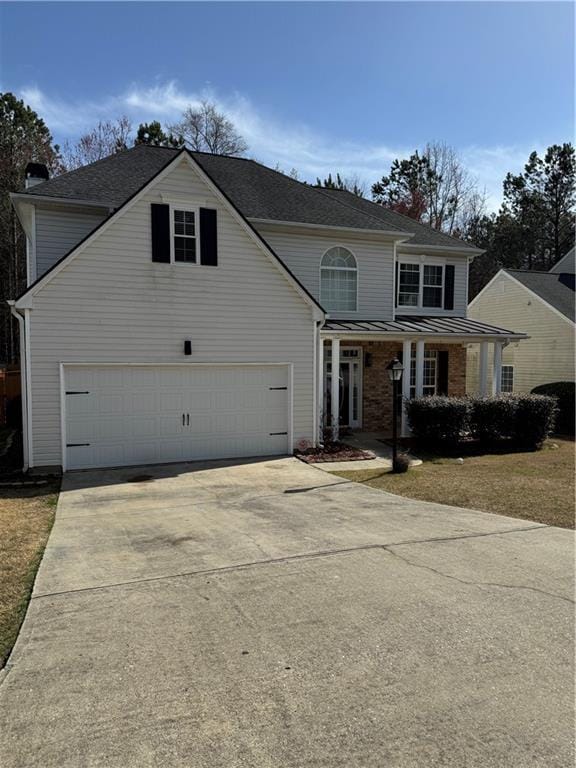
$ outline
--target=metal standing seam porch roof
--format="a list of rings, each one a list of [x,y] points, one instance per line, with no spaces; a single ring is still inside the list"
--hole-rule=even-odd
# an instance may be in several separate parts
[[[493,326],[473,319],[460,317],[424,316],[398,316],[393,320],[381,321],[328,319],[321,329],[322,333],[368,335],[388,336],[407,335],[418,335],[459,338],[484,336],[488,338],[500,337],[504,339],[526,339],[528,335]]]

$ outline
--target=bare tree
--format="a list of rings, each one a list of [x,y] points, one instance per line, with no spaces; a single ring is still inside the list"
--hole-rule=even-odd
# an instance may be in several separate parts
[[[451,233],[465,226],[465,219],[471,215],[478,215],[482,197],[478,192],[477,182],[464,167],[457,153],[452,147],[440,142],[433,142],[426,145],[423,155],[427,160],[437,182],[428,186],[428,222],[433,228]]]
[[[390,173],[372,186],[372,196],[374,201],[449,234],[464,230],[469,217],[481,215],[484,211],[485,194],[479,191],[476,179],[468,172],[454,149],[442,143],[434,142],[427,144],[422,153],[416,151],[407,159],[395,159],[391,166]]]
[[[242,156],[246,151],[248,146],[244,139],[238,132],[233,123],[225,114],[218,111],[215,104],[207,101],[202,101],[199,107],[189,107],[184,111],[181,122],[168,127],[174,134],[183,137],[186,145],[190,150],[233,156]]]
[[[132,128],[129,118],[122,116],[114,121],[100,121],[97,126],[87,133],[83,135],[74,143],[66,142],[62,151],[62,157],[65,168],[69,171],[96,161],[127,148]]]

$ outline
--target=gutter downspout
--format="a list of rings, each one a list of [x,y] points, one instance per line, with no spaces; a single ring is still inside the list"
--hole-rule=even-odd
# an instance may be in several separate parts
[[[23,450],[23,472],[27,472],[31,465],[31,420],[29,411],[30,395],[30,365],[29,342],[29,335],[27,326],[29,326],[29,309],[25,309],[23,315],[15,309],[15,301],[11,300],[8,303],[10,307],[12,315],[18,320],[19,326],[20,364],[22,408]]]

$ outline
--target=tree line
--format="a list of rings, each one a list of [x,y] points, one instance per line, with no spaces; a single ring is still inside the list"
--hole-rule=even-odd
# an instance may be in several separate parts
[[[569,143],[551,145],[542,156],[533,151],[520,174],[507,173],[503,181],[503,200],[498,212],[487,212],[486,195],[453,148],[440,142],[431,142],[407,158],[397,158],[391,164],[389,171],[370,187],[370,197],[373,201],[408,217],[477,246],[486,252],[473,260],[470,270],[469,299],[473,298],[500,268],[547,270],[574,245],[574,216],[576,201],[576,163],[574,147]],[[46,164],[52,176],[70,171],[136,145],[145,144],[235,156],[246,156],[248,145],[230,118],[208,100],[187,108],[175,124],[163,126],[158,120],[140,124],[135,131],[127,116],[101,122],[74,141],[68,141],[61,147],[54,143],[50,130],[40,116],[10,92],[0,95],[0,362],[15,362],[18,358],[17,326],[5,301],[18,295],[26,285],[26,261],[25,238],[10,202],[9,193],[22,189],[26,164],[31,160]],[[346,191],[361,197],[368,197],[366,184],[356,175],[345,176],[337,172],[316,180],[315,186]],[[298,181],[298,171],[293,168],[288,175]]]

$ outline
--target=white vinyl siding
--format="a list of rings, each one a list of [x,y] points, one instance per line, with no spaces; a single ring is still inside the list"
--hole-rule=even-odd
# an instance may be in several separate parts
[[[35,297],[31,320],[33,444],[35,465],[61,465],[59,362],[162,363],[208,362],[217,363],[293,363],[293,407],[294,441],[313,439],[313,382],[314,330],[312,309],[187,164],[178,166],[116,220],[47,284]],[[164,202],[162,198],[200,200],[218,212],[218,270],[191,269],[189,264],[162,264],[151,262],[150,203]],[[192,357],[183,357],[184,339],[191,339]]]
[[[392,319],[394,310],[393,303],[394,262],[393,247],[391,243],[348,234],[329,235],[324,233],[295,231],[291,228],[267,224],[256,226],[259,232],[294,274],[306,287],[315,298],[320,302],[320,267],[322,258],[328,249],[335,246],[347,247],[355,256],[357,267],[358,294],[356,310],[330,312],[331,316],[343,319]]]
[[[108,216],[107,209],[77,209],[72,206],[67,208],[47,207],[41,207],[37,204],[35,217],[36,225],[36,278],[40,277],[99,225]]]
[[[469,308],[469,317],[514,331],[526,333],[531,338],[510,344],[503,349],[502,364],[514,366],[514,392],[529,392],[537,385],[560,381],[574,381],[575,353],[575,343],[574,324],[567,318],[561,316],[538,298],[502,272]],[[478,390],[479,345],[471,345],[468,351],[467,376],[467,391],[472,393]],[[489,357],[489,373],[492,369],[492,355],[490,350]]]

